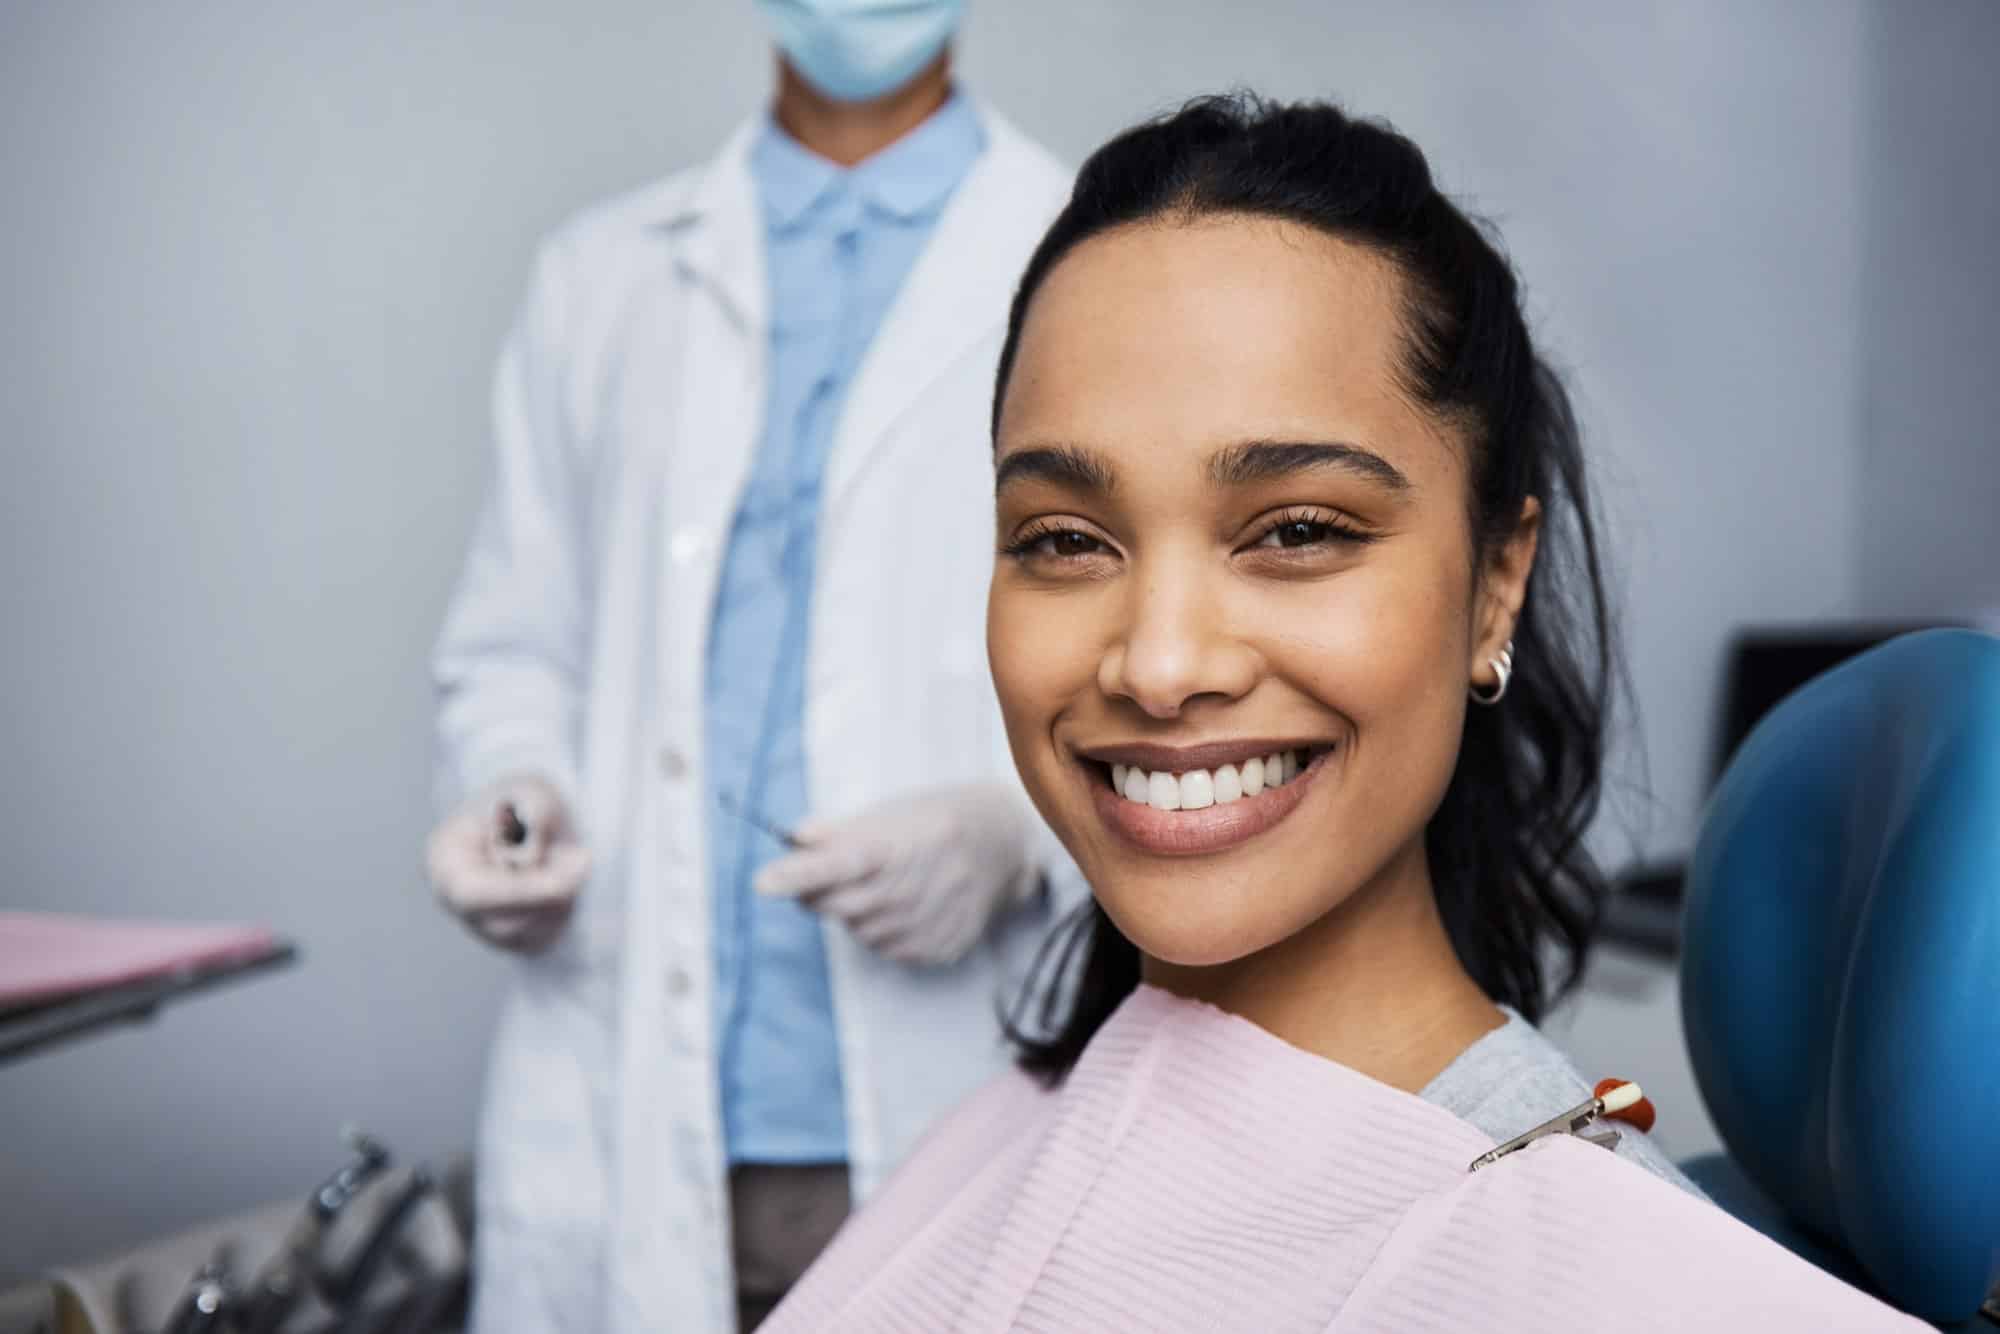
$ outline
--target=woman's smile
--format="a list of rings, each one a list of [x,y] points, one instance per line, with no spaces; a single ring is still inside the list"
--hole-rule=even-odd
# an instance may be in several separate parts
[[[1097,815],[1109,831],[1142,851],[1162,856],[1189,856],[1216,853],[1235,848],[1268,831],[1295,811],[1338,750],[1334,743],[1287,740],[1219,741],[1186,748],[1139,744],[1082,747],[1076,753],[1079,778],[1088,785]]]

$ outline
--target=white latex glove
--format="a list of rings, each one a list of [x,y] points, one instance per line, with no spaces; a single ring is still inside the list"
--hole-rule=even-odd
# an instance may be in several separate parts
[[[501,948],[530,953],[546,948],[561,933],[590,870],[590,852],[579,842],[567,807],[554,785],[537,776],[517,776],[499,781],[466,802],[433,831],[427,843],[427,874],[444,905],[480,937]]]
[[[800,849],[765,866],[754,882],[759,893],[795,897],[816,911],[841,919],[866,946],[889,958],[911,964],[942,965],[958,961],[978,942],[993,919],[1036,895],[1041,877],[1031,858],[1033,815],[1023,796],[1011,786],[995,783],[966,785],[886,802],[856,817],[835,823],[808,822],[794,831]]]

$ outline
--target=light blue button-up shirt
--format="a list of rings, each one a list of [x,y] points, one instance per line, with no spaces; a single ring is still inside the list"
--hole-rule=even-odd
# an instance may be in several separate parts
[[[756,871],[786,849],[730,809],[752,812],[766,825],[786,830],[805,818],[804,674],[822,479],[843,404],[868,347],[952,192],[984,148],[984,132],[970,103],[956,94],[918,129],[849,170],[817,157],[771,123],[753,147],[750,164],[764,220],[771,314],[766,415],[757,455],[732,526],[714,612],[706,677],[706,730],[717,1045],[724,1129],[730,1162],[797,1163],[845,1161],[847,1144],[839,1055],[819,917],[792,900],[761,898],[750,888]]]

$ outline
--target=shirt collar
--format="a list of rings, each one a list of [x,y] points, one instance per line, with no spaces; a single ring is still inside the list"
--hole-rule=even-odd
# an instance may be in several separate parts
[[[751,167],[767,222],[772,228],[785,231],[801,224],[824,196],[843,182],[870,206],[904,221],[914,220],[938,211],[985,147],[985,131],[970,100],[954,91],[937,111],[911,132],[851,168],[843,168],[808,150],[768,118],[751,151]]]

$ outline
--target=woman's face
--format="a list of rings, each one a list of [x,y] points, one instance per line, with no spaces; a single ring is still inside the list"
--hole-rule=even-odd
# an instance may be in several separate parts
[[[1521,598],[1535,543],[1532,505],[1520,538],[1476,571],[1468,524],[1467,455],[1455,434],[1407,399],[1399,384],[1401,275],[1374,253],[1304,227],[1263,219],[1228,217],[1127,227],[1083,242],[1055,267],[1031,302],[1000,416],[996,455],[999,547],[989,604],[988,648],[1013,754],[1028,790],[1121,930],[1152,958],[1179,965],[1225,964],[1288,939],[1373,885],[1428,887],[1421,837],[1454,772],[1470,682],[1487,684]]]

